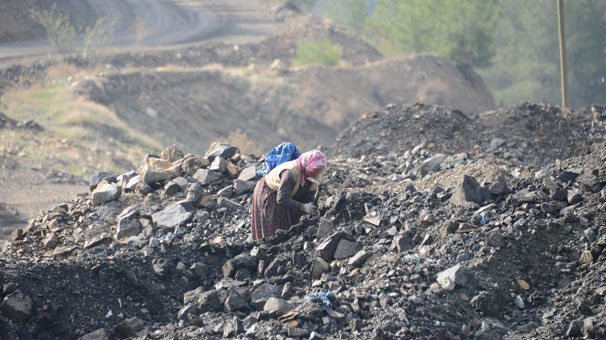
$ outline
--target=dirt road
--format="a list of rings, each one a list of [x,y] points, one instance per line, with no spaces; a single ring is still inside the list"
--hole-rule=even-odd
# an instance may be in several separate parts
[[[272,10],[258,1],[234,0],[110,0],[103,1],[94,0],[68,0],[60,3],[58,9],[62,12],[69,14],[75,26],[93,26],[97,19],[112,14],[118,17],[111,46],[116,49],[145,49],[187,44],[210,40],[217,40],[239,42],[255,41],[276,33],[280,24],[273,19]],[[44,36],[34,39],[0,44],[0,58],[51,53],[51,47]]]

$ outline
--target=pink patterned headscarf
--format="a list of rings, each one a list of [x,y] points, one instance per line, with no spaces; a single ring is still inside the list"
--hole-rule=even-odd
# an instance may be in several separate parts
[[[327,164],[325,156],[321,151],[317,150],[312,150],[302,154],[297,158],[296,162],[299,167],[302,171],[301,186],[304,186],[306,182],[306,178],[310,176],[308,175],[318,170],[323,170]]]

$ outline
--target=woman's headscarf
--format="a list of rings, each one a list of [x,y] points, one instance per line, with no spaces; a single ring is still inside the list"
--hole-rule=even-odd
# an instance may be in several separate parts
[[[325,168],[327,164],[325,156],[321,151],[317,150],[312,150],[302,154],[297,158],[296,162],[299,167],[302,171],[301,186],[305,185],[308,174],[312,173],[316,170]]]

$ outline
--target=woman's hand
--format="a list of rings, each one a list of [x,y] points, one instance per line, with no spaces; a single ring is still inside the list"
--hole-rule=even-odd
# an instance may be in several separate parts
[[[308,214],[312,215],[316,215],[318,214],[318,210],[317,206],[312,203],[305,203],[303,206],[303,211]]]

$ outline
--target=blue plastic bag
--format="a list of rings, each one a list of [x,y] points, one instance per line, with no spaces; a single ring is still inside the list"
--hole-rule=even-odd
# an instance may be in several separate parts
[[[273,148],[266,156],[265,159],[265,164],[263,170],[263,174],[267,174],[274,168],[282,163],[296,159],[302,154],[293,143],[285,142]]]

